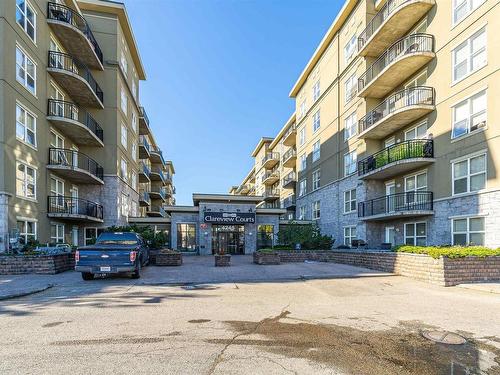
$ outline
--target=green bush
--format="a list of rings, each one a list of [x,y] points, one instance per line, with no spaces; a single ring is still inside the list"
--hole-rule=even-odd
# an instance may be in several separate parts
[[[294,249],[296,244],[300,244],[302,249],[316,249],[329,250],[333,247],[334,239],[330,236],[322,235],[319,228],[316,224],[302,224],[292,223],[283,227],[278,233],[278,243],[286,249]]]
[[[167,234],[162,231],[155,233],[154,229],[150,226],[143,226],[131,225],[129,226],[124,226],[120,227],[116,226],[107,227],[107,231],[112,232],[134,232],[140,234],[144,240],[148,242],[150,249],[158,249],[167,246],[168,238]]]
[[[418,246],[402,245],[395,248],[394,251],[399,252],[422,254],[428,255],[436,259],[442,257],[440,256],[451,258],[458,258],[470,256],[482,257],[495,256],[500,256],[500,249],[494,249],[478,246],[471,246],[467,247],[463,246],[427,246],[429,247]]]

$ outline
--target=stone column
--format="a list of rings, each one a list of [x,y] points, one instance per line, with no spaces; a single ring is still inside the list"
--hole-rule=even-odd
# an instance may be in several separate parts
[[[8,223],[9,219],[9,214],[8,209],[9,205],[9,198],[10,194],[1,191],[0,196],[0,252],[4,252],[4,251],[8,250],[9,242],[9,227]]]

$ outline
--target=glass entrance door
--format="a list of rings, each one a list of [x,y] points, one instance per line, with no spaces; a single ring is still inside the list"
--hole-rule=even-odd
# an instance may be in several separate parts
[[[215,254],[219,253],[232,254],[244,254],[244,231],[243,226],[223,226],[213,225],[213,232],[212,253]]]

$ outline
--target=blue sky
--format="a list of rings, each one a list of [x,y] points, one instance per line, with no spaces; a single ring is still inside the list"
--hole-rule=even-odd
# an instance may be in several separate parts
[[[254,163],[250,154],[261,136],[274,136],[293,112],[294,104],[288,93],[342,5],[344,0],[255,0],[251,1],[225,0],[125,0],[148,79],[141,84],[141,101],[148,113],[157,141],[168,159],[173,160],[176,171],[175,179],[177,204],[192,204],[192,192],[226,193],[231,185],[239,184]]]

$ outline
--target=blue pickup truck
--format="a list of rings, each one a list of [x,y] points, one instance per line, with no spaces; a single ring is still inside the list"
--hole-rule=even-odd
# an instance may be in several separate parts
[[[134,278],[140,278],[141,268],[149,263],[149,252],[148,245],[139,234],[131,232],[103,232],[97,239],[94,245],[79,247],[75,254],[75,270],[82,273],[83,280],[92,280],[96,274],[130,274]]]

